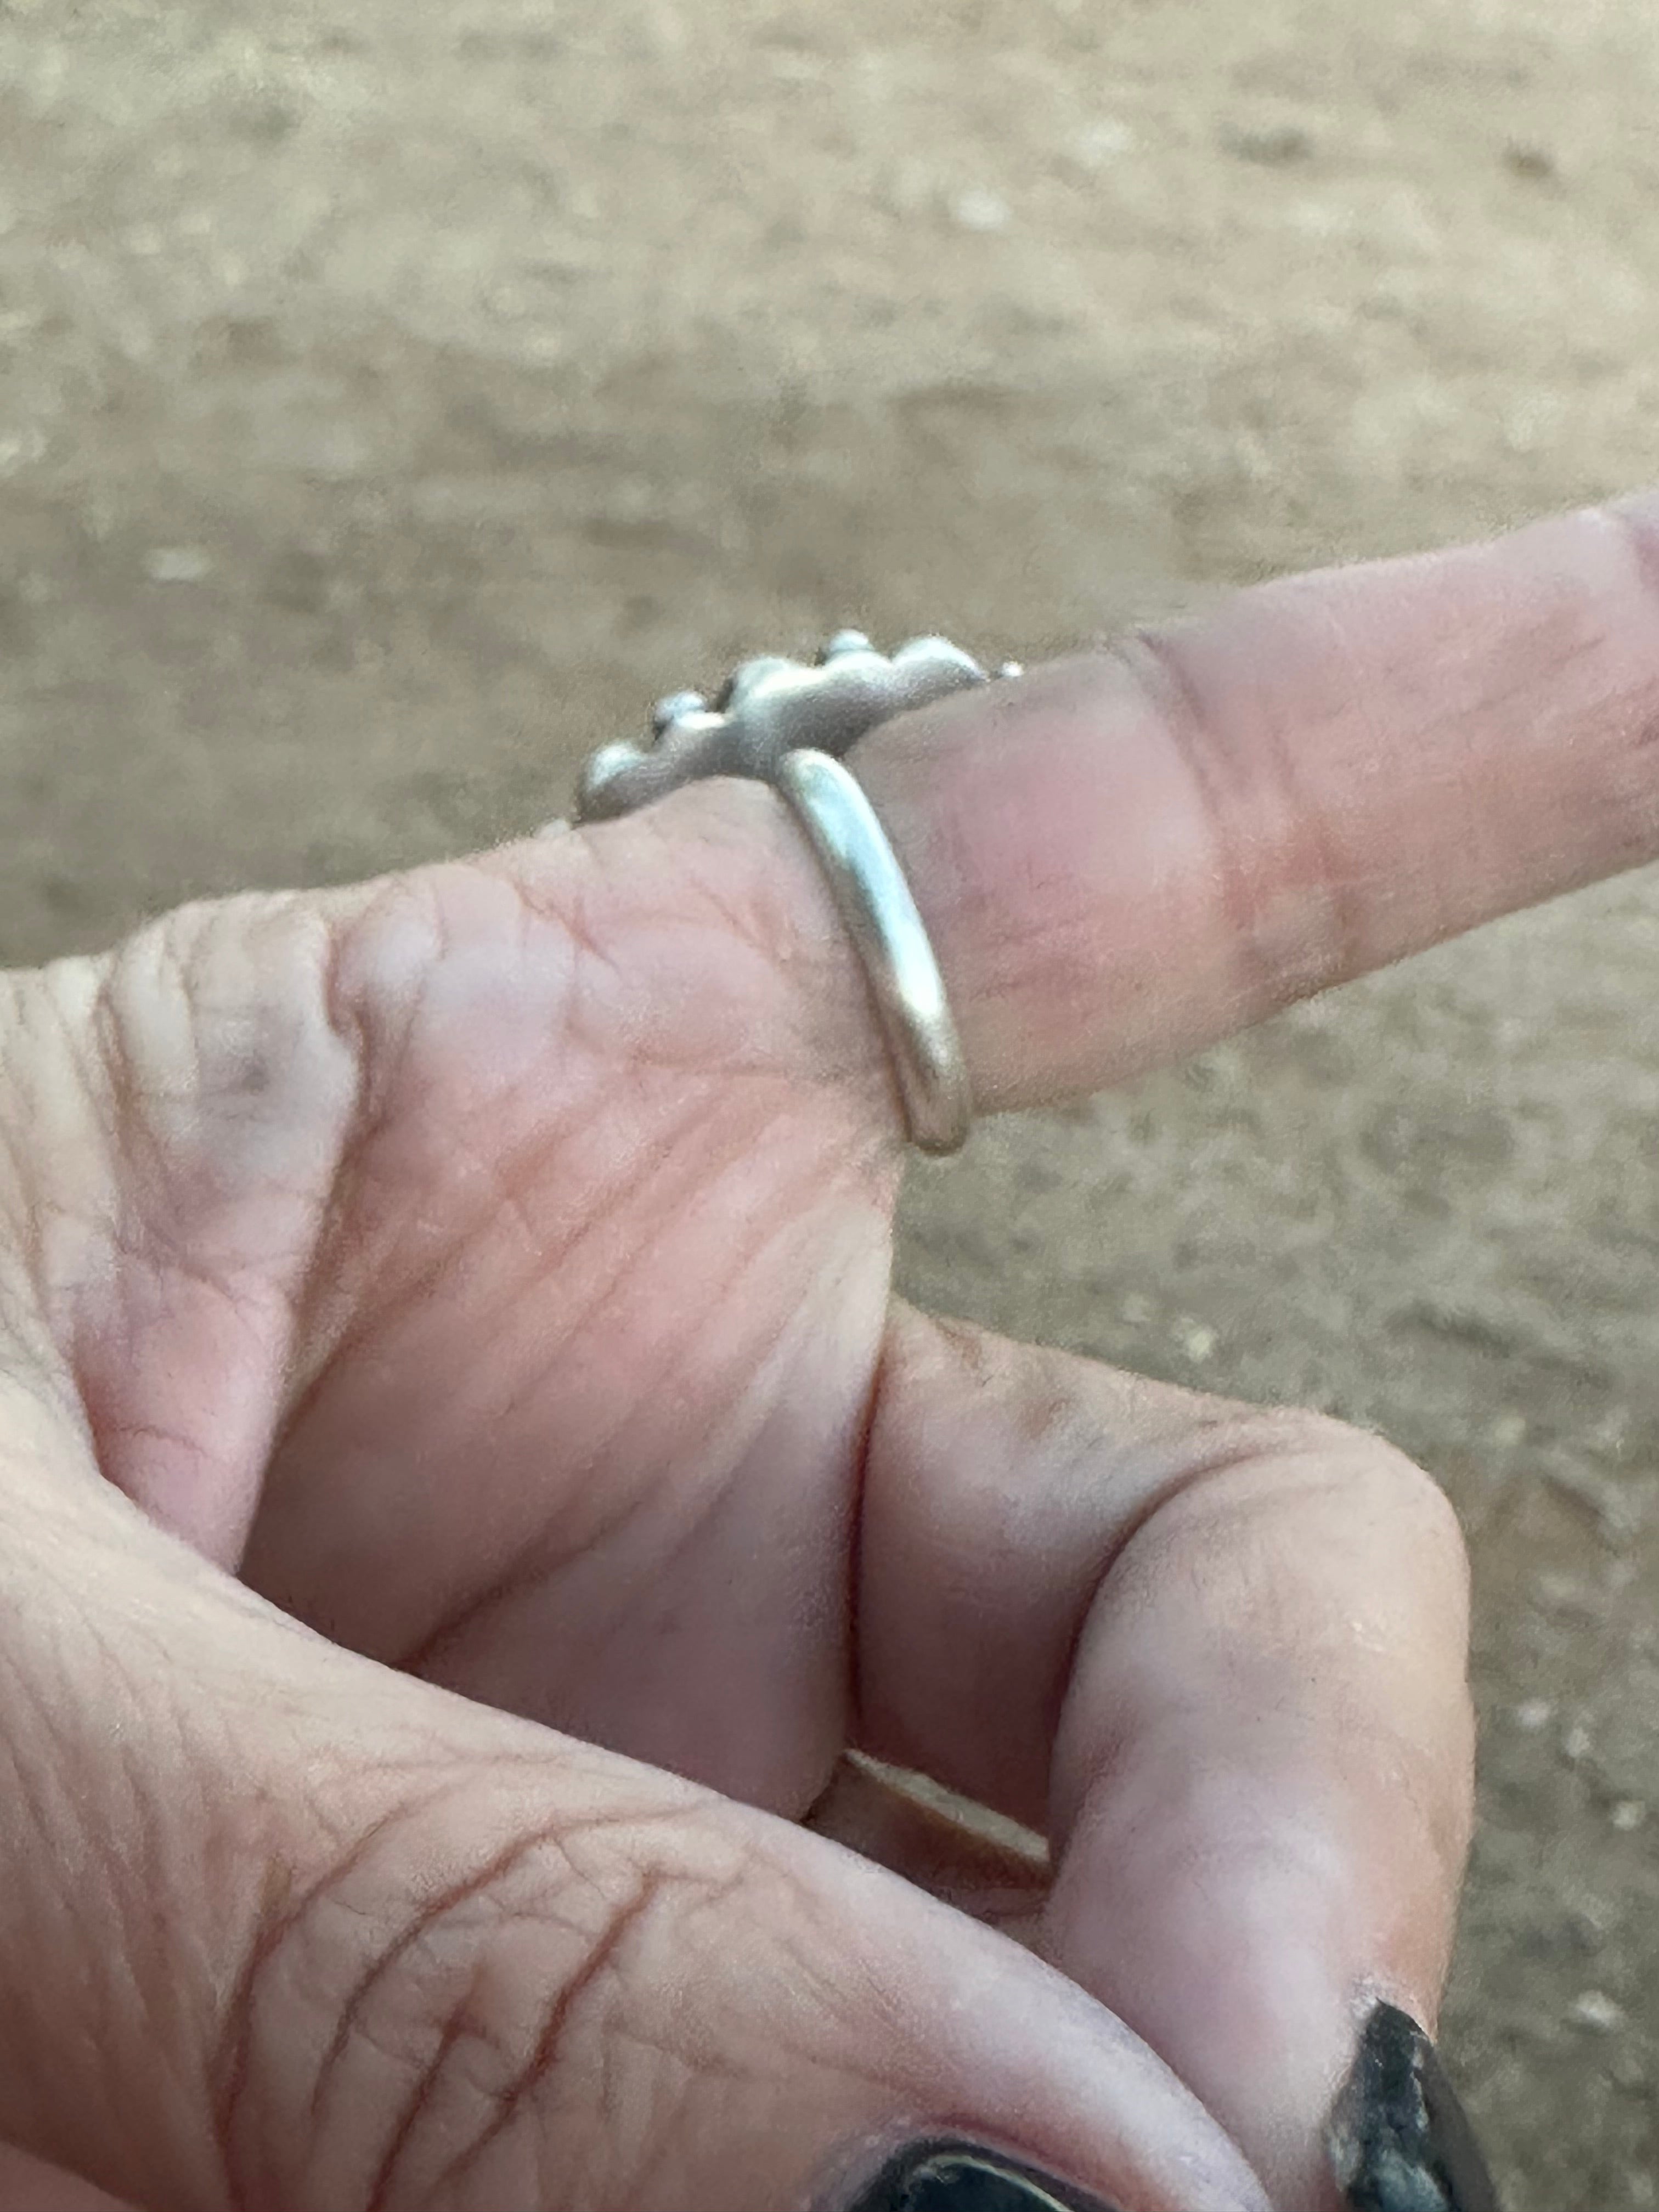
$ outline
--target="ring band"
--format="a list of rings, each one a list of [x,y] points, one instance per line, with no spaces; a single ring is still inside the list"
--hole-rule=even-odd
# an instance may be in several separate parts
[[[854,776],[834,757],[801,749],[787,754],[776,766],[775,785],[795,814],[824,868],[834,898],[861,962],[900,1093],[910,1139],[921,1151],[943,1158],[961,1150],[972,1127],[973,1106],[966,1063],[937,960],[902,869],[872,805]]]
[[[887,656],[861,630],[837,631],[811,665],[771,653],[743,661],[714,698],[696,691],[674,692],[657,703],[649,739],[610,742],[588,757],[579,785],[574,818],[583,825],[628,814],[705,776],[740,776],[770,783],[789,805],[816,850],[863,966],[895,1075],[911,1142],[939,1157],[961,1150],[970,1130],[974,1109],[965,1060],[935,957],[901,868],[868,799],[840,757],[878,724],[993,680],[988,670],[944,636],[915,637]],[[1008,661],[997,672],[1001,678],[1019,676],[1019,665]]]

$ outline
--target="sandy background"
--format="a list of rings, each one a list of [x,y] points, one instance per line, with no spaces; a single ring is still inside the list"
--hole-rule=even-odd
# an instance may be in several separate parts
[[[1659,11],[1640,0],[0,0],[0,958],[100,942],[143,912],[202,890],[341,878],[512,832],[562,808],[578,757],[665,689],[855,617],[886,637],[922,625],[1030,658],[1274,568],[1453,538],[1659,475]],[[1309,1009],[1086,1112],[988,1127],[963,1168],[917,1174],[906,1242],[907,1286],[939,1304],[1206,1386],[1322,1404],[1383,1428],[1443,1475],[1468,1520],[1478,1568],[1486,1808],[1448,2044],[1520,2212],[1659,2205],[1659,882],[1645,875],[1520,920]]]

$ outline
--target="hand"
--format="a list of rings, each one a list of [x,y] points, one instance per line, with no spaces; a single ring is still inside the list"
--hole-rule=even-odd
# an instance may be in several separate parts
[[[766,789],[701,785],[638,817],[343,892],[246,898],[173,915],[110,956],[8,979],[0,1024],[0,2136],[133,2201],[173,2209],[454,2207],[454,2212],[790,2212],[873,2146],[946,2127],[1006,2145],[1135,2212],[1326,2203],[1319,2123],[1377,1995],[1431,2019],[1445,1966],[1470,1805],[1462,1553],[1441,1493],[1378,1441],[1310,1415],[1255,1413],[925,1319],[889,1296],[898,1132],[859,975],[804,840]],[[1650,510],[1574,518],[1488,550],[1269,586],[1210,621],[883,728],[856,757],[932,927],[985,1109],[1096,1089],[1443,935],[1659,850],[1659,542]],[[950,1828],[842,1762],[848,1746],[931,1774],[1048,1833],[1053,1872]],[[13,2203],[49,2201],[19,2163]]]

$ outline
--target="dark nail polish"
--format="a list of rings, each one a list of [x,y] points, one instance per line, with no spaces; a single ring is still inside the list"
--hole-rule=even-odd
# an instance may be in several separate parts
[[[1356,2212],[1500,2212],[1495,2187],[1474,2132],[1428,2035],[1407,2012],[1382,2002],[1369,2016],[1353,2069],[1332,2108],[1327,2142],[1340,2185]]]
[[[912,2146],[891,2159],[849,2209],[849,2212],[1112,2212],[1097,2199],[1015,2161],[964,2142],[942,2140]]]

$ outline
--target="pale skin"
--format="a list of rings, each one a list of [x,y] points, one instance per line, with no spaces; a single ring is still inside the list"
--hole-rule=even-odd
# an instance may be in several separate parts
[[[345,892],[251,897],[171,915],[110,956],[7,978],[0,1006],[0,2124],[5,2212],[89,2206],[88,2185],[167,2211],[797,2212],[872,2144],[945,2127],[1009,2146],[1133,2212],[1328,2205],[1318,2130],[1368,2002],[1384,1994],[1433,2024],[1470,1822],[1466,1565],[1440,1492],[1381,1441],[1308,1413],[1263,1413],[933,1322],[893,1301],[888,1267],[901,1133],[858,972],[800,832],[764,787],[717,782],[632,817]],[[853,757],[908,872],[951,987],[982,1110],[1085,1093],[1188,1052],[1297,997],[1659,852],[1659,507],[1636,505],[1545,525],[1494,547],[1268,586],[1206,621],[889,725]],[[1054,1872],[962,1841],[839,1766],[848,1746],[919,1769],[1047,1832]]]

